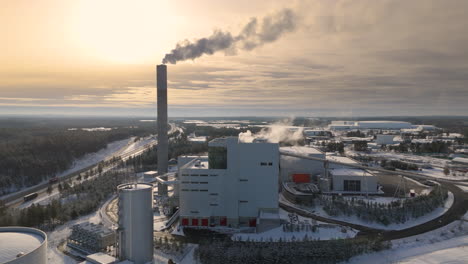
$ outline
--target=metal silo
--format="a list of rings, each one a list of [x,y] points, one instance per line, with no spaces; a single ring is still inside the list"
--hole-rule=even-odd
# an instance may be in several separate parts
[[[118,186],[118,191],[119,197],[118,204],[119,210],[118,232],[119,238],[119,258],[122,260],[128,260],[132,261],[136,264],[141,264],[149,262],[153,260],[153,213],[152,209],[153,195],[152,193],[153,185],[144,183],[137,183],[135,184],[123,184]]]

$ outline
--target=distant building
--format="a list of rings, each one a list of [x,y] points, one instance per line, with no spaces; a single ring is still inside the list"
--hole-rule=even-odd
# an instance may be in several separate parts
[[[209,144],[208,156],[192,158],[184,157],[179,157],[179,186],[180,212],[181,226],[230,226],[234,227],[243,226],[255,227],[261,210],[278,211],[278,205],[279,144],[255,141],[251,143],[242,143],[235,137],[213,139]]]
[[[393,130],[410,129],[415,127],[409,122],[397,121],[332,121],[328,128],[331,130],[346,130],[359,129],[363,130],[370,129]]]
[[[376,144],[379,145],[390,145],[395,143],[394,139],[395,135],[388,135],[380,134],[376,136]]]
[[[361,169],[341,168],[339,169],[333,169],[329,170],[329,174],[331,178],[331,189],[333,192],[350,193],[378,193],[377,177],[370,173]]]

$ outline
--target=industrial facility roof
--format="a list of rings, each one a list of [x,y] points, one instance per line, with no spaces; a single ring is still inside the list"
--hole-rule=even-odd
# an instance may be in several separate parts
[[[296,154],[311,155],[324,154],[324,153],[317,149],[312,147],[300,146],[293,146],[289,147],[281,147],[280,150]]]
[[[350,158],[341,156],[327,155],[326,158],[328,160],[344,163],[353,164],[357,164],[357,162]]]
[[[27,232],[13,232],[6,231],[8,232],[0,232],[0,263],[4,263],[8,262],[17,258],[18,254],[24,255],[29,253],[37,248],[44,242],[44,238],[38,234],[31,233]]]
[[[330,172],[333,176],[374,176],[374,175],[364,170],[360,169],[341,168],[339,169],[331,169]]]
[[[122,190],[138,190],[152,188],[152,184],[138,183],[132,184],[134,183],[129,183],[127,184],[123,184],[118,186],[119,189]]]

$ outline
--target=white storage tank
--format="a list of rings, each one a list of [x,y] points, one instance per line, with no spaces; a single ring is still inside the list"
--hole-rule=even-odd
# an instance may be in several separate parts
[[[129,260],[136,264],[141,264],[153,261],[153,216],[152,205],[153,201],[152,192],[153,188],[152,184],[142,183],[135,183],[133,184],[124,184],[118,186],[119,201],[119,226],[118,230],[119,240],[119,258],[122,260]]]
[[[47,264],[47,237],[45,233],[37,229],[25,227],[0,227],[0,263],[17,264],[25,264],[30,263],[43,264]]]

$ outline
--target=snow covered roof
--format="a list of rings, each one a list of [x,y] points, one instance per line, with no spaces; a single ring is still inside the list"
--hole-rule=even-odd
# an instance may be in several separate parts
[[[113,257],[108,255],[101,252],[99,252],[94,254],[86,256],[86,259],[87,261],[83,263],[103,264],[109,264],[114,263],[118,260],[117,259]]]
[[[0,245],[0,263],[4,263],[9,262],[17,258],[18,254],[25,255],[36,249],[44,243],[45,239],[45,234],[41,236],[41,233],[38,229],[36,234],[34,231],[34,229],[24,228],[24,232],[21,228],[16,227],[10,228],[7,227],[3,229],[0,229]]]
[[[311,155],[315,155],[319,154],[323,155],[324,153],[317,149],[312,147],[300,146],[292,146],[290,147],[281,147],[280,150],[283,151],[291,153],[304,155],[308,156]]]
[[[350,158],[341,156],[327,155],[326,158],[328,160],[344,163],[353,164],[357,164],[357,162]]]
[[[335,176],[369,176],[367,177],[374,176],[374,175],[364,170],[360,169],[341,168],[337,169],[333,169],[329,170],[332,175]]]

